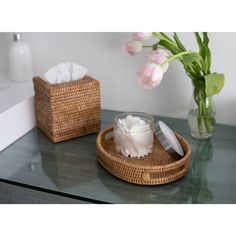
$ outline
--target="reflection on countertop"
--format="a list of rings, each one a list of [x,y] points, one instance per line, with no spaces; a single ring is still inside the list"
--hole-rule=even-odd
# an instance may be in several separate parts
[[[190,137],[186,120],[159,117],[154,117],[164,121],[188,140],[192,148],[192,157],[191,168],[186,176],[174,182],[165,185],[155,186],[143,186],[127,183],[113,176],[104,170],[98,163],[96,159],[96,139],[97,133],[56,144],[52,143],[39,129],[34,129],[5,150],[0,153],[0,179],[15,183],[20,183],[25,185],[39,188],[43,191],[49,190],[58,193],[63,193],[77,197],[81,197],[89,202],[91,199],[102,202],[113,203],[236,203],[236,174],[235,170],[236,164],[236,127],[221,125],[216,125],[214,133],[211,139],[204,141],[196,140]],[[117,114],[116,112],[103,110],[102,115],[102,129],[111,125],[113,117]]]

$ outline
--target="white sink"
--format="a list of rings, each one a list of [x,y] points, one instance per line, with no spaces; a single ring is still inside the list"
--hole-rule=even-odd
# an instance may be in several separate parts
[[[6,75],[0,74],[0,151],[1,151],[8,146],[25,134],[35,127],[36,125],[34,107],[34,94],[33,83],[29,82],[17,83],[9,81]]]

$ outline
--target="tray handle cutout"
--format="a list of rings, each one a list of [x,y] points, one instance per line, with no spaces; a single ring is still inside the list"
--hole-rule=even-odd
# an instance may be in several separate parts
[[[166,179],[166,175],[167,174],[163,175],[165,173],[157,172],[143,172],[142,175],[142,180],[145,181],[149,182],[150,181],[161,181],[161,179]],[[176,177],[176,175],[181,176],[183,176],[186,172],[189,169],[184,165],[180,167],[174,171],[173,170],[171,174],[169,174],[169,177],[170,181],[171,179]]]
[[[113,127],[108,127],[110,128],[106,128],[103,132],[103,133],[100,137],[100,143],[102,144],[107,140],[113,136],[112,131],[113,131]]]

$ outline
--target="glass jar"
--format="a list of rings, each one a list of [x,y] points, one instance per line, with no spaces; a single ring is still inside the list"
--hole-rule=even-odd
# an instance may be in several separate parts
[[[130,112],[128,113],[124,113],[117,115],[114,119],[113,125],[114,131],[114,140],[116,152],[126,158],[134,159],[138,159],[142,158],[146,156],[150,153],[152,153],[154,136],[153,132],[154,130],[154,120],[152,116],[148,114],[144,113],[136,112]]]

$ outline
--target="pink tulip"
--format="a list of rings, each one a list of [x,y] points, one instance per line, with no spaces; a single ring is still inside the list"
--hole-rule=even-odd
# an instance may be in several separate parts
[[[137,41],[143,41],[148,39],[151,38],[152,34],[151,32],[135,32],[131,35],[133,35],[133,39]]]
[[[146,89],[150,89],[149,90],[155,87],[160,84],[160,83],[163,78],[163,70],[160,65],[158,65],[154,63],[148,63],[144,65],[144,67],[137,71],[137,75],[140,77],[139,83]]]
[[[160,65],[167,60],[168,54],[165,50],[161,49],[156,49],[158,50],[152,51],[152,52],[148,54],[148,59],[150,63],[155,63],[159,65]],[[164,74],[167,71],[169,64],[167,63],[162,66],[162,67]]]
[[[129,54],[132,55],[132,56],[137,54],[141,52],[143,47],[143,44],[139,41],[129,41],[126,46],[126,49]]]

